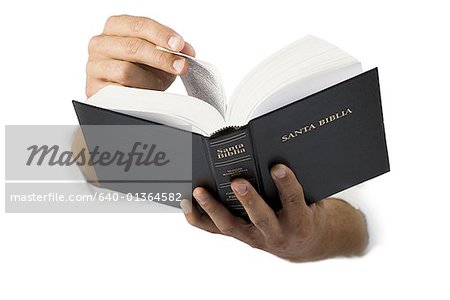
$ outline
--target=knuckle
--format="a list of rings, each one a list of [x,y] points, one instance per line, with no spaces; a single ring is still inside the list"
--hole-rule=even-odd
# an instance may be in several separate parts
[[[268,217],[264,217],[259,219],[258,219],[253,222],[255,226],[260,228],[264,227],[268,227],[266,226],[270,225],[270,219]]]
[[[102,38],[102,36],[100,35],[95,35],[89,40],[88,47],[88,52],[91,53],[92,53],[98,50],[100,42],[101,42]]]
[[[141,50],[144,46],[144,41],[140,39],[136,38],[128,38],[123,41],[123,46],[127,52],[127,53],[131,55],[135,55],[141,51]]]
[[[138,18],[134,18],[134,19],[131,23],[131,27],[134,32],[136,33],[140,33],[144,31],[146,23],[146,21],[144,18],[136,17]]]
[[[166,58],[166,54],[161,51],[156,51],[155,56],[156,63],[158,67],[165,67],[167,65]]]
[[[293,205],[300,203],[300,197],[295,193],[291,193],[285,196],[285,201],[289,204],[295,204]]]
[[[117,15],[113,15],[109,17],[108,17],[105,23],[105,27],[112,24],[118,16]]]
[[[107,28],[111,26],[116,23],[116,22],[126,16],[122,14],[123,15],[113,15],[109,17],[108,18],[105,23],[105,28]]]
[[[214,205],[204,208],[206,212],[210,215],[214,215],[217,214],[218,207]]]

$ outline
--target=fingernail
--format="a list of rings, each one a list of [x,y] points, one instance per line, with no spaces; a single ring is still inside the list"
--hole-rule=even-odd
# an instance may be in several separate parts
[[[248,189],[246,184],[244,183],[239,183],[234,185],[233,184],[234,189],[238,194],[242,195],[246,194]]]
[[[284,178],[286,175],[286,167],[282,165],[276,165],[273,170],[273,175],[279,179]]]
[[[184,214],[193,212],[192,211],[192,202],[187,199],[183,199],[180,204],[180,205]]]
[[[168,41],[168,44],[171,49],[171,50],[178,51],[182,50],[182,43],[183,41],[181,37],[174,35],[170,37]]]
[[[183,59],[178,59],[173,62],[173,67],[176,72],[179,73],[181,72],[184,66],[185,60]]]
[[[206,194],[199,192],[201,193],[196,193],[194,196],[197,201],[202,205],[206,204],[207,200],[207,196]]]

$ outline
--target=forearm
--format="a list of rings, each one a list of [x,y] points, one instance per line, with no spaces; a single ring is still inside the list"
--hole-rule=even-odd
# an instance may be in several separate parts
[[[317,203],[322,213],[322,218],[321,233],[317,235],[317,241],[315,244],[315,250],[312,259],[313,260],[342,256],[351,256],[362,255],[367,247],[369,240],[367,225],[364,214],[343,200],[334,198],[328,198]]]

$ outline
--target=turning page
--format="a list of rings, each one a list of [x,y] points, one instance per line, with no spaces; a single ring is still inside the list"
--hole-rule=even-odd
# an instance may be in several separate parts
[[[208,103],[218,110],[225,119],[225,106],[226,98],[222,79],[220,73],[216,67],[209,63],[197,59],[183,53],[173,51],[157,46],[157,49],[177,55],[186,58],[189,64],[189,70],[187,74],[181,77],[183,83],[189,96],[200,99]]]

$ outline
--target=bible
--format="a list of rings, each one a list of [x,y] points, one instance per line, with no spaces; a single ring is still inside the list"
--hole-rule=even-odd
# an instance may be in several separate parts
[[[73,101],[80,125],[118,125],[161,124],[192,136],[192,187],[201,186],[206,188],[234,214],[246,217],[245,211],[232,191],[230,185],[231,181],[238,177],[247,179],[275,211],[281,208],[278,193],[270,175],[270,169],[274,164],[283,163],[293,170],[303,187],[307,202],[312,203],[389,171],[389,162],[386,144],[377,67],[364,72],[359,61],[333,44],[312,36],[306,36],[283,48],[263,61],[246,75],[229,98],[225,98],[225,90],[219,72],[213,65],[180,53],[174,53],[185,57],[189,64],[189,72],[181,78],[188,95],[181,95],[164,92],[111,85],[102,89],[84,102]],[[126,187],[106,186],[126,192]],[[186,192],[183,198],[191,198],[191,190]],[[94,142],[86,138],[88,148]],[[96,169],[100,183],[102,172]],[[190,128],[191,133],[186,131],[186,125]]]

